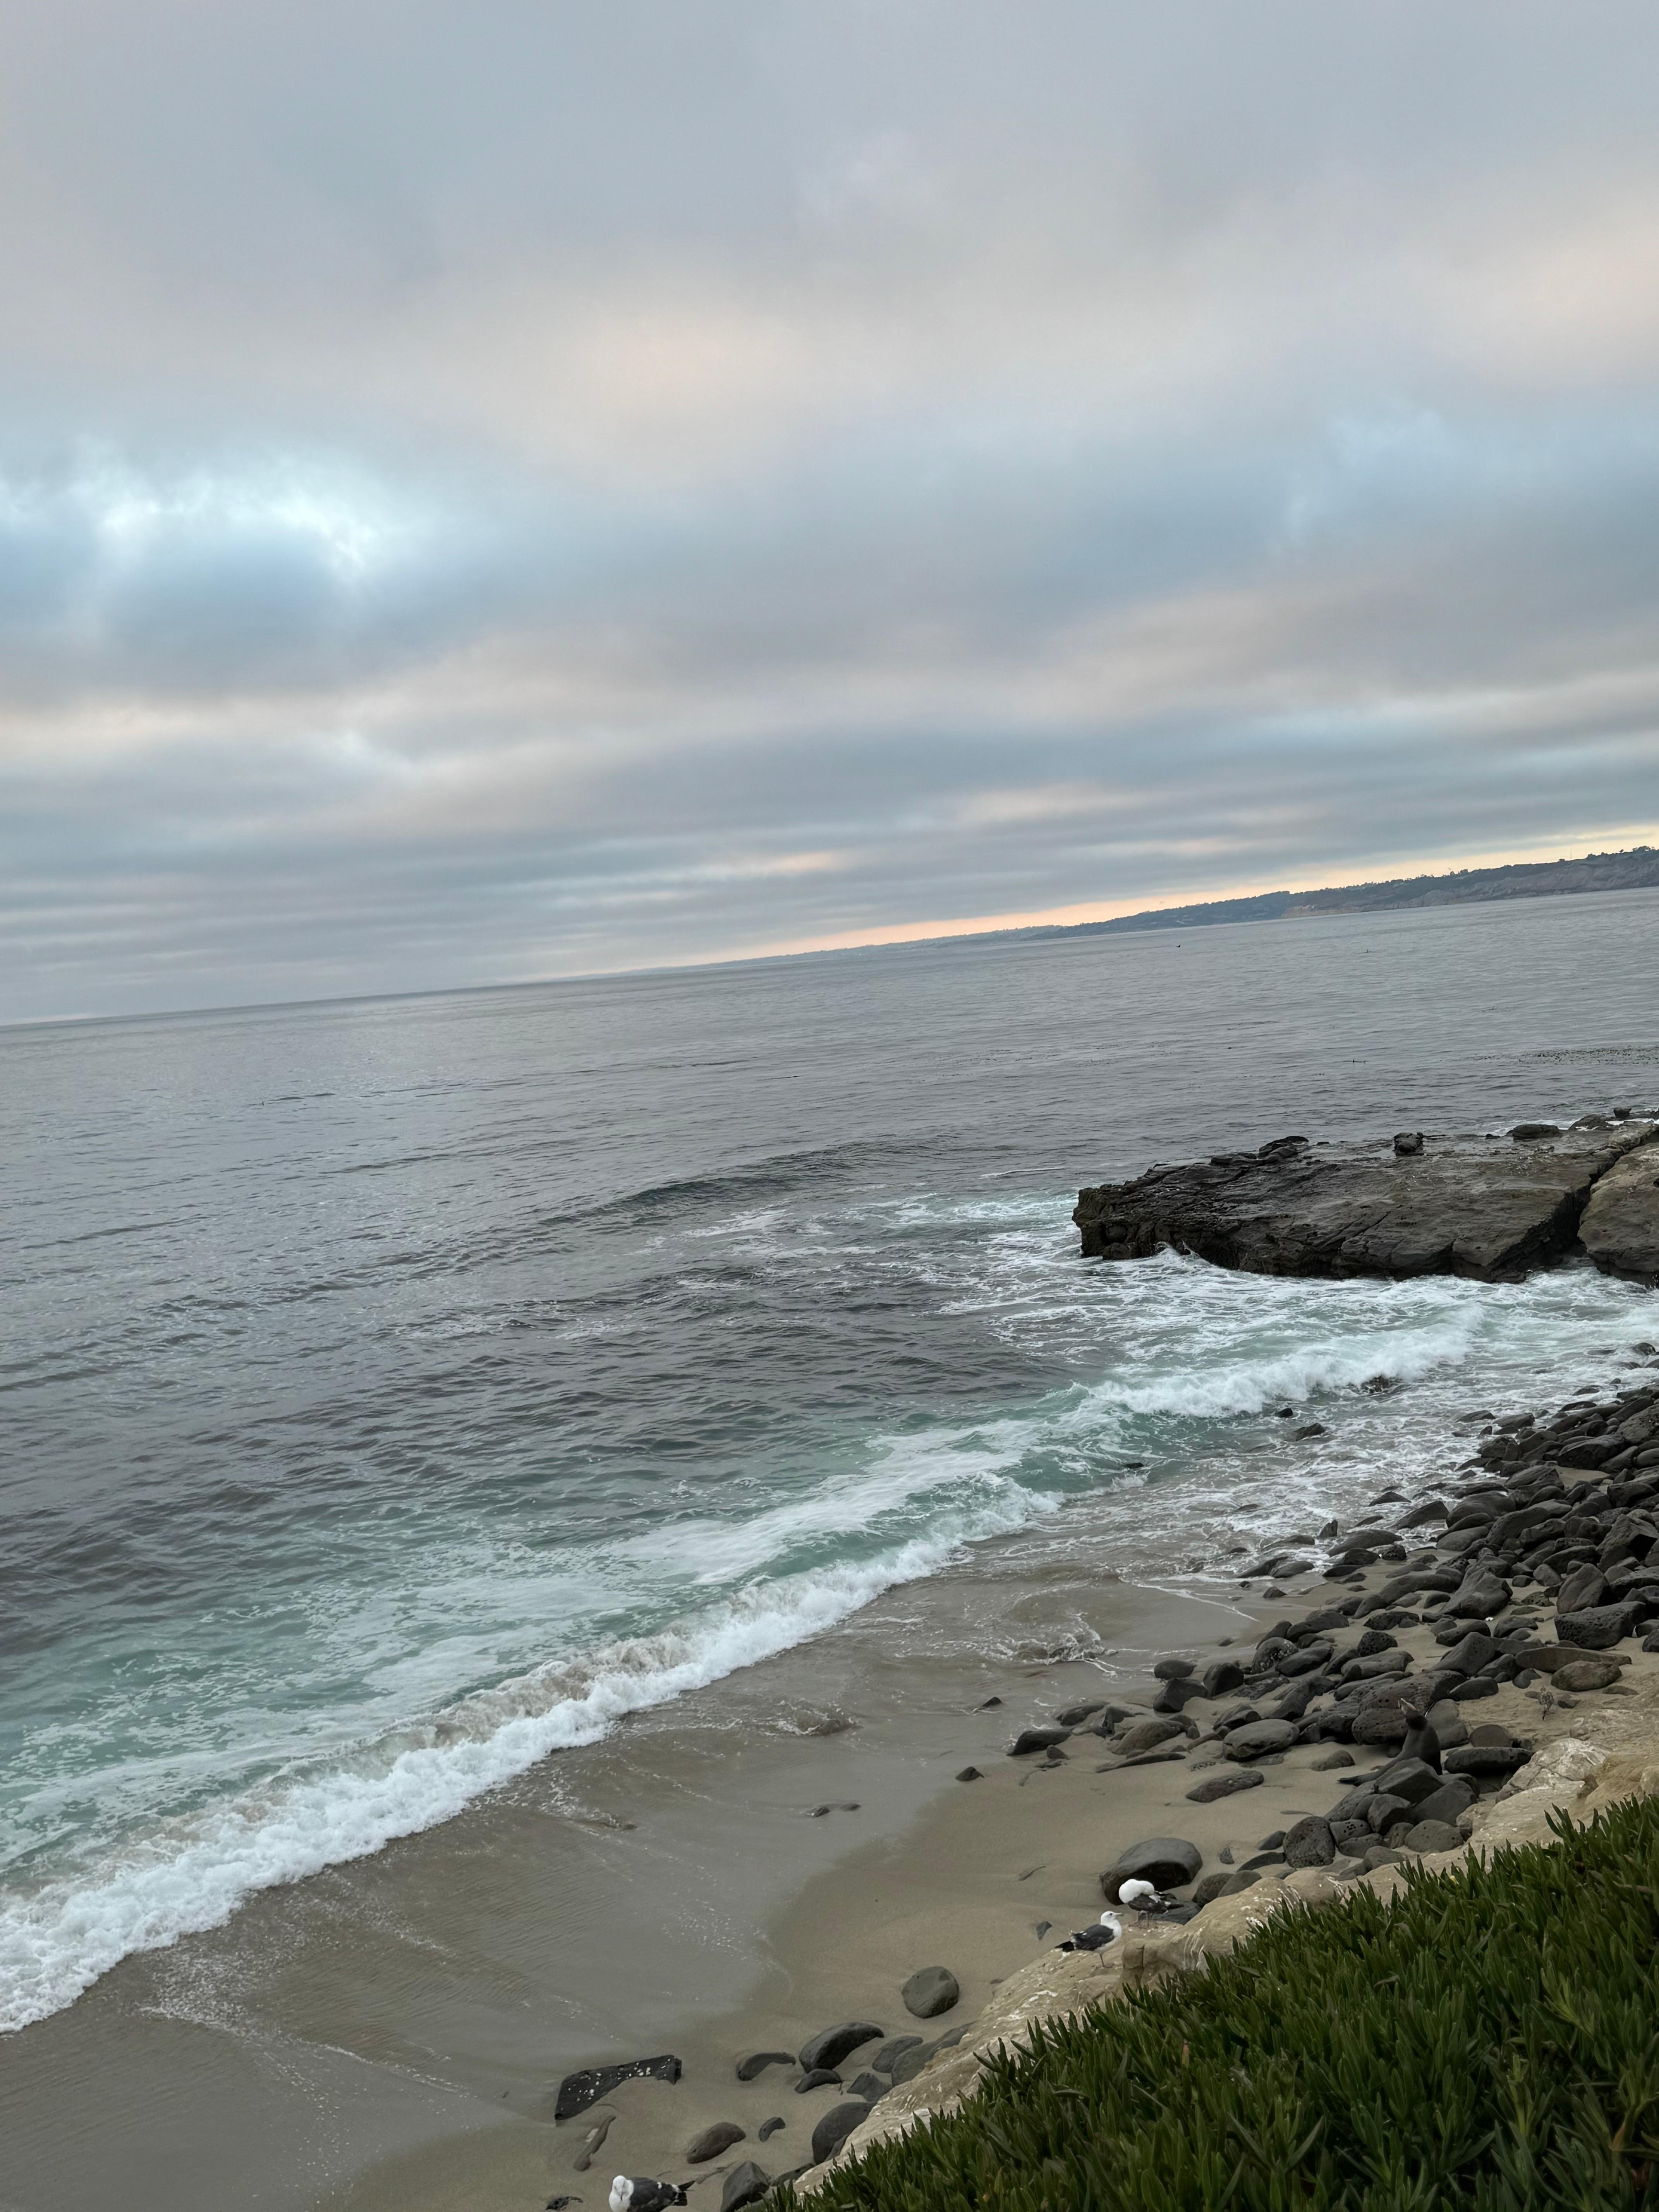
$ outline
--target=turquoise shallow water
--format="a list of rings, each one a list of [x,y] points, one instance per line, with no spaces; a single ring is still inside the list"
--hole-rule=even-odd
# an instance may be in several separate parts
[[[1457,1407],[1568,1387],[1655,1328],[1643,1294],[1578,1270],[1517,1286],[1264,1284],[1165,1259],[1126,1271],[1080,1263],[1067,1217],[1077,1182],[1281,1133],[1486,1126],[1659,1096],[1658,898],[1638,895],[1186,933],[987,942],[460,996],[212,1014],[0,1034],[0,1115],[10,1185],[0,1245],[6,1440],[0,1475],[5,1691],[0,1709],[0,2026],[57,2009],[127,1952],[223,1919],[248,1894],[433,1824],[547,1753],[830,1626],[884,1588],[935,1571],[970,1540],[1059,1540],[1085,1505],[1132,1568],[1225,1570],[1224,1531],[1286,1528],[1322,1503],[1330,1471],[1285,1452],[1272,1407],[1305,1401],[1378,1473],[1424,1464]]]

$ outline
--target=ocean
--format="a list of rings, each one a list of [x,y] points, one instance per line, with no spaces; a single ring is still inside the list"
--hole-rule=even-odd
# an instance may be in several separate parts
[[[1078,1185],[1273,1138],[1480,1128],[1659,1100],[1659,896],[1632,893],[1171,933],[977,940],[441,996],[240,1010],[0,1031],[5,1206],[0,1225],[0,2030],[57,2014],[124,1960],[228,1922],[260,1893],[434,1828],[556,1753],[723,1685],[898,1591],[925,1592],[971,1555],[990,1574],[1085,1548],[1127,1579],[1231,1587],[1247,1550],[1445,1461],[1449,1421],[1472,1407],[1533,1407],[1618,1369],[1654,1327],[1648,1294],[1575,1267],[1517,1285],[1291,1282],[1231,1275],[1168,1256],[1125,1268],[1080,1261],[1069,1216]],[[1328,1433],[1292,1444],[1285,1403]]]

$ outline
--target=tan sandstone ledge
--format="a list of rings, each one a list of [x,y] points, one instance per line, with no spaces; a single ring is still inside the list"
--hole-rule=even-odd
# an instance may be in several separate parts
[[[1404,1870],[1396,1863],[1348,1882],[1320,1868],[1299,1870],[1213,1902],[1192,1923],[1168,1927],[1152,1918],[1132,1926],[1127,1914],[1123,1940],[1101,1953],[1068,1954],[1052,1949],[1001,1984],[994,1999],[958,2047],[941,2052],[915,2078],[890,2092],[832,2159],[799,2176],[793,2185],[800,2194],[814,2192],[832,2172],[856,2160],[864,2150],[950,2111],[976,2091],[986,2057],[1025,2047],[1038,2024],[1071,2017],[1231,1950],[1280,1911],[1335,1905],[1362,1886],[1386,1899],[1404,1885]],[[1626,1701],[1572,1713],[1575,1731],[1544,1744],[1493,1800],[1470,1808],[1461,1823],[1470,1839],[1461,1848],[1419,1863],[1434,1873],[1453,1869],[1472,1856],[1485,1858],[1500,1848],[1550,1844],[1552,1812],[1565,1811],[1578,1824],[1629,1798],[1659,1796],[1659,1683],[1648,1682]]]

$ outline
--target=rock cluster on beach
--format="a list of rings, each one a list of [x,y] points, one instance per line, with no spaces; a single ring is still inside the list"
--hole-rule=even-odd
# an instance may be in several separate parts
[[[1437,1137],[1413,1131],[1379,1145],[1313,1144],[1298,1135],[1194,1164],[1158,1166],[1129,1182],[1082,1188],[1074,1213],[1084,1256],[1123,1261],[1169,1248],[1231,1268],[1279,1275],[1399,1277],[1446,1273],[1490,1280],[1515,1279],[1583,1249],[1601,1269],[1646,1282],[1659,1282],[1659,1153],[1647,1149],[1659,1135],[1659,1121],[1623,1114],[1587,1116],[1565,1131],[1546,1124],[1521,1124],[1506,1137]]]

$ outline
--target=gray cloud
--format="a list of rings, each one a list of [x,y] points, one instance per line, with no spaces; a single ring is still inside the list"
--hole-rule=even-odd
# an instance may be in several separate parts
[[[602,11],[298,3],[206,11],[179,0],[18,0],[0,27],[0,264],[9,325],[0,403],[0,1018],[459,983],[758,951],[964,921],[1106,908],[1642,835],[1659,819],[1659,155],[1650,118],[1659,28],[1638,6],[1240,9],[1211,0],[1175,12],[1077,4],[617,5]]]

